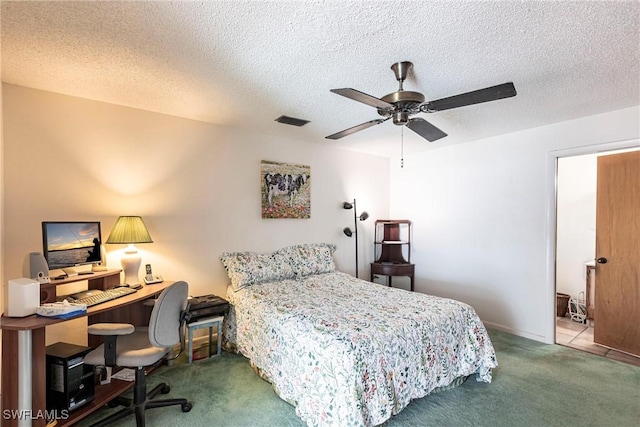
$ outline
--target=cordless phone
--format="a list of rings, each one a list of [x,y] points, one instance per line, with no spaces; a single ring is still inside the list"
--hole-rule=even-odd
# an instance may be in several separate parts
[[[162,276],[156,275],[154,276],[152,273],[152,269],[150,264],[146,264],[145,266],[146,272],[146,274],[144,278],[144,282],[147,284],[151,284],[158,283],[162,282],[163,280]]]

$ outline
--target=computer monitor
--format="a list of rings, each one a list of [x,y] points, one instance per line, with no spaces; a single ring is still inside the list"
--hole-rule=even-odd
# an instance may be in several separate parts
[[[88,264],[97,264],[101,262],[100,247],[102,243],[100,221],[48,221],[42,223],[43,253],[50,270],[61,269],[70,276],[76,273],[73,267]]]

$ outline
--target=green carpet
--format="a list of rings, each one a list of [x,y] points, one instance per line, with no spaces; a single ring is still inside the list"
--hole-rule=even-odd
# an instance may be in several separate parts
[[[499,366],[494,372],[492,384],[478,383],[473,376],[459,387],[414,401],[384,425],[389,427],[422,426],[631,426],[640,426],[640,368],[561,346],[544,344],[490,329],[490,335],[497,353]],[[161,381],[167,381],[173,390],[166,397],[186,397],[194,404],[190,413],[182,413],[179,407],[153,409],[147,412],[147,426],[174,426],[178,425],[201,426],[305,426],[295,414],[294,408],[277,397],[269,384],[259,378],[251,369],[246,359],[238,355],[223,352],[223,357],[198,361],[191,365],[179,361],[171,367],[160,369],[148,378],[151,386]],[[101,418],[112,410],[105,408],[78,425],[85,426]],[[113,425],[122,426],[135,426],[135,420],[131,417]]]

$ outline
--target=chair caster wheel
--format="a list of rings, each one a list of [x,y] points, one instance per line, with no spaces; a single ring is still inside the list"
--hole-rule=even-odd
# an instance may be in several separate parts
[[[162,387],[161,392],[163,394],[167,394],[169,393],[171,389],[169,385],[164,385],[166,386]]]
[[[192,404],[188,402],[186,403],[181,405],[181,408],[183,412],[189,412],[192,408]]]

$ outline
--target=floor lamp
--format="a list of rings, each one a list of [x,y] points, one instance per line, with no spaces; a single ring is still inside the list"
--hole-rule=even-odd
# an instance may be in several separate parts
[[[358,278],[359,271],[358,252],[358,220],[362,221],[366,220],[370,215],[366,212],[362,212],[358,217],[356,206],[356,199],[354,199],[353,203],[347,202],[343,202],[343,209],[348,210],[353,209],[354,215],[354,229],[347,227],[343,228],[343,232],[346,236],[350,237],[355,236],[355,265],[356,263],[355,274],[356,278]]]

